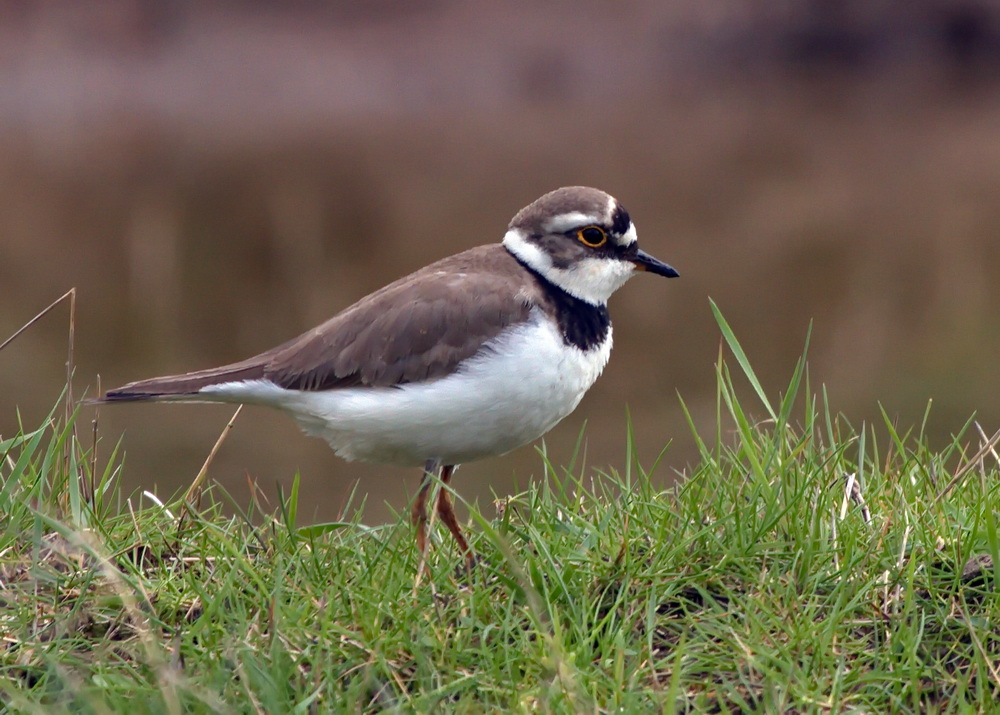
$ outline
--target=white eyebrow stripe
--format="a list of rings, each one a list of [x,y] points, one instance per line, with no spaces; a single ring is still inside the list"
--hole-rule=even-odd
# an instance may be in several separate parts
[[[608,196],[608,205],[606,211],[606,221],[610,222],[611,218],[614,216],[615,212],[619,206],[619,204],[616,198],[612,196]]]
[[[627,246],[633,244],[637,241],[637,231],[634,223],[630,222],[628,230],[621,236],[620,245]]]
[[[543,228],[547,233],[565,233],[572,229],[585,226],[591,224],[602,224],[603,220],[597,217],[576,211],[556,215],[544,223]]]

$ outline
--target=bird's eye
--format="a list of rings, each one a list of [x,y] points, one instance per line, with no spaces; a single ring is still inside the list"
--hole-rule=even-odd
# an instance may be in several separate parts
[[[576,236],[580,242],[589,247],[596,248],[604,245],[607,241],[607,236],[604,230],[597,226],[587,226],[576,231]]]

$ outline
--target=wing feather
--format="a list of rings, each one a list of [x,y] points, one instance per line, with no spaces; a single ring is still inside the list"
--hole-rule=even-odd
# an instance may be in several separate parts
[[[267,379],[284,388],[312,391],[362,386],[387,387],[443,377],[453,371],[460,362],[473,356],[505,328],[527,319],[539,291],[532,283],[524,284],[524,270],[500,244],[479,247],[439,261],[370,295],[319,326],[282,345],[238,363],[182,374],[141,380],[108,392],[99,402],[177,399],[197,394],[202,388],[223,383]]]
[[[451,373],[460,362],[473,356],[506,327],[528,319],[530,300],[510,290],[510,277],[487,271],[469,271],[457,272],[425,269],[406,280],[392,285],[365,299],[273,354],[264,369],[264,377],[288,389],[321,390],[355,386],[392,386],[438,378]]]

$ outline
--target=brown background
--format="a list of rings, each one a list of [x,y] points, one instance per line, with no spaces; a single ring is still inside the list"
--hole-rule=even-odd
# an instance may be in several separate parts
[[[585,421],[588,465],[623,468],[627,404],[635,427],[640,461],[649,465],[669,441],[659,480],[681,473],[697,457],[676,396],[681,394],[707,437],[714,420],[714,364],[720,342],[707,297],[719,302],[773,396],[786,383],[813,319],[810,379],[854,425],[878,419],[879,404],[905,428],[916,423],[932,398],[930,430],[938,445],[975,411],[989,432],[998,426],[1000,319],[1000,14],[995,3],[748,2],[414,2],[293,2],[276,11],[268,3],[110,0],[101,3],[23,2],[0,5],[0,341],[70,286],[79,287],[76,391],[137,379],[240,359],[299,333],[389,280],[454,251],[500,238],[512,213],[547,190],[566,184],[592,184],[615,194],[633,214],[644,248],[680,269],[680,281],[636,278],[611,301],[617,343],[611,365],[578,410],[546,438],[553,461],[564,464]],[[370,497],[365,519],[377,523],[404,506],[419,477],[409,471],[343,463],[280,414],[245,411],[211,472],[241,502],[249,473],[271,495],[301,469],[304,518],[334,518],[355,480]],[[232,410],[224,407],[153,405],[104,408],[99,419],[104,455],[124,433],[126,493],[140,487],[168,496],[193,477]],[[42,420],[63,387],[67,319],[63,309],[0,353],[0,435]],[[507,457],[467,465],[458,476],[460,492],[484,505],[541,472],[540,458],[528,446]]]

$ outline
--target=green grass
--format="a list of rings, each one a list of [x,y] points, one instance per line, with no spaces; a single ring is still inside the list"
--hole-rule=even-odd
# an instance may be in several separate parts
[[[94,459],[93,436],[58,410],[41,426],[0,442],[0,696],[10,710],[30,712],[371,712],[375,711],[654,712],[915,712],[1000,710],[1000,617],[997,513],[1000,501],[997,457],[971,421],[942,450],[929,447],[921,425],[902,433],[891,423],[854,429],[810,391],[804,357],[782,397],[768,398],[724,319],[717,318],[738,370],[733,374],[719,355],[718,423],[712,435],[694,435],[701,455],[673,489],[656,490],[626,443],[619,471],[600,473],[539,462],[545,477],[502,502],[501,516],[489,522],[473,507],[470,533],[484,563],[469,580],[444,528],[435,527],[427,575],[417,579],[418,556],[405,518],[378,529],[363,526],[356,515],[331,525],[296,524],[297,482],[273,514],[259,507],[236,517],[227,497],[211,486],[194,509],[118,492],[119,456]],[[860,487],[847,495],[849,474]]]

